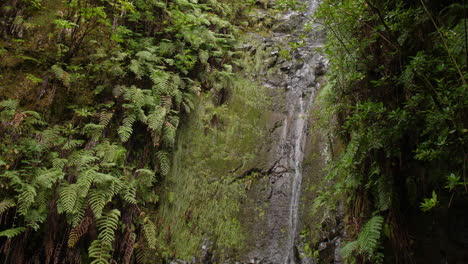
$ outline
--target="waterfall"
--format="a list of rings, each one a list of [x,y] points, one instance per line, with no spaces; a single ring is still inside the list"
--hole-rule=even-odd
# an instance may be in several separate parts
[[[289,133],[281,135],[287,137],[294,139],[288,157],[289,176],[291,179],[291,190],[289,207],[288,239],[285,257],[284,264],[296,264],[296,259],[295,248],[299,218],[299,210],[303,170],[302,166],[304,158],[304,150],[307,138],[307,116],[312,104],[317,89],[319,84],[315,82],[316,75],[314,71],[322,61],[321,55],[314,52],[310,47],[316,47],[321,45],[324,41],[312,30],[307,43],[308,47],[298,51],[300,58],[304,58],[304,63],[300,69],[296,72],[292,72],[292,77],[288,84],[289,91],[288,96],[289,111],[288,116],[284,121],[283,126],[287,127],[288,123],[288,119],[292,119],[292,122]],[[316,0],[309,0],[307,12],[305,12],[306,17],[311,17],[320,2]],[[286,142],[282,138],[279,142]]]
[[[291,52],[291,60],[286,60],[278,57],[274,67],[278,69],[273,78],[265,78],[265,86],[270,89],[273,102],[272,111],[272,127],[269,137],[270,147],[266,149],[268,153],[269,173],[265,188],[257,189],[260,193],[252,197],[257,197],[256,204],[264,211],[262,221],[257,222],[254,229],[257,236],[253,237],[252,249],[248,253],[249,263],[280,264],[294,264],[299,263],[296,249],[299,241],[297,239],[301,222],[301,193],[303,177],[304,158],[308,156],[306,149],[309,126],[309,117],[315,94],[320,87],[315,75],[321,75],[326,61],[321,53],[316,49],[323,46],[323,35],[316,25],[312,25],[312,30],[307,31],[302,28],[309,22],[321,0],[305,0],[308,8],[302,12],[295,11],[285,12],[279,19],[271,37],[266,37],[262,39],[267,46],[278,47],[290,42],[297,42],[304,38],[306,44]],[[309,263],[302,260],[302,264]]]

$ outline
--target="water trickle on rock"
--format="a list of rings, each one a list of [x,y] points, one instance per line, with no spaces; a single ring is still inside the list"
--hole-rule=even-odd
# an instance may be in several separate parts
[[[316,92],[319,88],[319,84],[316,80],[317,72],[323,73],[323,69],[325,62],[323,55],[315,49],[323,45],[323,34],[319,31],[317,26],[312,25],[312,30],[307,32],[303,30],[305,24],[310,23],[310,19],[319,4],[320,0],[307,0],[307,10],[303,12],[291,12],[284,14],[277,32],[267,41],[274,44],[298,41],[301,34],[306,34],[306,44],[291,54],[293,60],[280,62],[281,74],[280,81],[270,80],[265,84],[272,89],[286,90],[283,94],[283,103],[281,126],[281,131],[278,135],[276,150],[270,153],[272,168],[269,176],[271,192],[268,199],[269,205],[266,211],[267,226],[263,229],[267,234],[257,243],[258,247],[249,255],[259,263],[289,264],[306,263],[308,262],[299,260],[297,247],[298,227],[300,223],[300,206],[303,171],[303,164],[309,126],[308,117]]]

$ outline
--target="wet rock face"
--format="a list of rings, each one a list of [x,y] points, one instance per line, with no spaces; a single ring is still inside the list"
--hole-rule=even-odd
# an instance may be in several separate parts
[[[299,48],[291,54],[292,60],[286,60],[278,57],[274,66],[278,71],[274,78],[265,79],[265,86],[269,87],[273,102],[271,112],[271,118],[269,144],[265,149],[267,161],[261,169],[265,175],[251,191],[250,198],[254,200],[255,207],[253,211],[258,210],[260,215],[251,225],[253,230],[249,243],[250,250],[245,261],[249,263],[279,264],[314,263],[311,258],[300,258],[298,234],[300,222],[300,201],[304,156],[309,155],[304,150],[307,143],[307,136],[309,129],[308,112],[312,105],[315,94],[319,87],[316,78],[324,74],[326,61],[315,49],[323,45],[323,34],[319,32],[302,32],[303,25],[308,22],[307,17],[312,15],[319,2],[315,0],[310,0],[308,4],[308,10],[302,13],[292,12],[284,14],[279,19],[273,35],[269,38],[262,38],[266,46],[283,46],[287,43],[298,41],[300,34],[307,34],[306,45]]]

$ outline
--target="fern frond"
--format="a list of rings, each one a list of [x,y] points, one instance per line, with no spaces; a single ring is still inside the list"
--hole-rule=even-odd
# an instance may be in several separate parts
[[[365,224],[359,235],[358,239],[359,247],[359,251],[364,254],[369,258],[374,254],[379,244],[379,240],[381,235],[381,231],[383,226],[384,218],[381,216],[374,216]]]
[[[170,162],[169,155],[167,152],[163,151],[158,151],[156,154],[159,163],[159,167],[162,175],[164,176],[168,174],[170,169]]]
[[[13,228],[1,231],[0,233],[0,237],[2,237],[3,236],[8,238],[9,239],[13,238],[19,235],[25,231],[27,229],[24,227],[16,227],[18,228]]]
[[[134,250],[135,244],[136,234],[132,232],[129,236],[127,243],[126,241],[126,246],[124,252],[123,262],[126,264],[129,264]]]
[[[27,214],[30,207],[34,202],[36,195],[37,195],[36,190],[32,185],[24,185],[21,191],[17,196],[18,200],[18,212],[23,216]]]
[[[141,79],[141,77],[145,75],[145,71],[142,64],[143,63],[138,60],[132,59],[129,66],[129,70],[134,73],[137,79]]]
[[[10,100],[6,100],[0,101],[0,108],[2,108],[12,110],[16,110],[19,104],[20,103],[16,100],[14,100],[8,99]]]
[[[0,102],[0,108],[4,108],[0,111],[0,122],[7,122],[9,121],[15,116],[16,110],[19,104],[17,100],[5,100]]]
[[[131,185],[126,185],[122,190],[122,196],[123,200],[130,204],[137,204],[138,202],[136,199],[136,193],[137,191],[135,186]]]
[[[56,78],[62,82],[64,86],[69,87],[70,85],[70,78],[71,80],[69,73],[64,70],[59,66],[57,65],[53,65],[51,68],[51,69],[54,74]]]
[[[100,124],[88,123],[83,127],[82,132],[83,134],[88,136],[97,141],[100,138],[105,127],[105,126]]]
[[[356,253],[359,248],[359,244],[358,241],[352,241],[347,243],[342,247],[341,252],[341,254],[344,259],[348,259],[352,257],[354,253]]]
[[[95,190],[91,190],[89,193],[88,202],[94,215],[96,219],[100,218],[102,214],[102,211],[106,204],[108,199],[106,194],[102,191]]]
[[[86,197],[91,186],[94,180],[97,176],[98,172],[96,170],[96,166],[92,168],[88,169],[79,173],[77,178],[77,182],[76,183],[79,187],[78,192],[79,190],[79,196],[82,197]]]
[[[99,239],[95,239],[91,244],[88,250],[89,256],[95,259],[90,263],[93,264],[109,264],[109,263],[108,259],[111,257],[110,252],[112,249],[112,245],[103,241]]]
[[[133,132],[133,125],[134,123],[137,119],[135,114],[134,113],[130,113],[132,114],[129,114],[124,118],[123,123],[118,129],[118,134],[122,142],[127,142],[132,134]]]
[[[110,122],[113,116],[113,113],[111,112],[102,112],[99,117],[99,125],[104,126],[102,127],[107,127],[107,126]]]
[[[151,184],[155,177],[155,172],[151,170],[147,169],[139,169],[135,171],[137,172],[138,178],[139,181],[142,178],[146,180],[140,182],[145,185],[149,185]],[[159,154],[162,155],[166,155],[164,154]],[[167,153],[166,154],[167,156]]]
[[[92,222],[92,218],[88,216],[83,219],[82,220],[79,224],[70,231],[68,242],[68,247],[72,248],[81,237],[88,231],[88,227],[90,226]]]
[[[33,182],[33,185],[37,187],[43,187],[47,189],[50,189],[53,185],[55,183],[60,179],[62,179],[64,175],[62,171],[63,170],[55,169],[48,169],[40,168],[42,169],[38,169],[35,173],[35,177],[36,176]]]
[[[63,169],[67,163],[69,161],[66,159],[56,158],[52,160],[52,165],[54,169],[59,170],[63,170]]]
[[[118,97],[122,96],[127,88],[127,87],[122,85],[118,85],[114,87],[113,91],[112,91],[114,96],[117,97]]]
[[[163,130],[163,142],[169,146],[173,146],[175,142],[176,134],[176,127],[172,124],[169,122],[165,122],[165,124]]]
[[[99,232],[98,239],[105,242],[110,243],[112,243],[115,237],[114,238],[114,233],[117,229],[119,224],[120,212],[119,210],[115,209],[113,209],[105,214],[100,218],[97,221],[98,228]]]
[[[7,198],[0,202],[0,216],[4,213],[10,208],[14,207],[16,204],[16,202],[12,199]]]
[[[77,187],[79,186],[75,184],[63,184],[60,188],[59,186],[58,192],[59,196],[57,202],[57,210],[59,214],[63,213],[64,212],[69,213],[73,213],[74,212],[75,204],[78,198]]]
[[[165,117],[167,112],[165,108],[159,107],[158,107],[148,115],[148,127],[153,131],[157,133],[160,133],[162,129],[164,122]]]
[[[392,199],[394,194],[391,183],[385,176],[381,175],[377,180],[376,192],[377,202],[377,206],[379,210],[383,211],[387,210],[391,207],[393,199]]]
[[[153,89],[152,89],[155,94],[170,94],[170,92],[172,88],[170,82],[169,84],[170,74],[164,71],[158,70],[156,70],[151,73],[150,78],[152,80],[153,84]]]
[[[156,227],[153,222],[148,218],[150,217],[145,217],[143,221],[143,229],[146,240],[148,244],[148,247],[152,249],[155,249],[157,244],[156,235]]]

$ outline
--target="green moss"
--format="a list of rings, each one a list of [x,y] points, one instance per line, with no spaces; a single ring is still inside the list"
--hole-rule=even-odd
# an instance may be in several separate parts
[[[216,105],[209,96],[203,96],[199,98],[196,109],[189,118],[187,126],[182,127],[178,139],[178,144],[173,161],[172,170],[165,184],[166,194],[162,199],[163,207],[160,212],[160,217],[164,223],[165,232],[161,233],[160,239],[166,246],[169,255],[174,255],[179,258],[190,259],[200,253],[200,249],[205,239],[215,243],[216,254],[221,260],[242,248],[246,237],[238,218],[241,207],[241,201],[246,198],[246,190],[252,177],[239,178],[241,174],[252,166],[258,151],[258,143],[261,139],[264,132],[264,120],[262,111],[266,104],[263,90],[246,79],[235,78],[232,83],[230,99],[222,105]],[[165,203],[171,198],[171,193],[175,194],[171,203]]]

